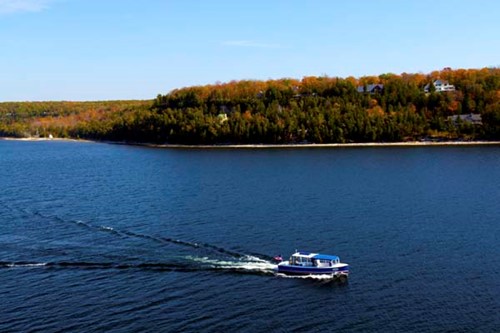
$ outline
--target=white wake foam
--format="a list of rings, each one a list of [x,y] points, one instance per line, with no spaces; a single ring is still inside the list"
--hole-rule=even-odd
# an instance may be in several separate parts
[[[240,261],[228,261],[213,259],[206,257],[189,257],[189,259],[211,267],[212,268],[224,270],[237,270],[258,272],[271,273],[275,270],[276,265],[269,262],[256,257],[251,257],[251,259],[244,259]]]
[[[12,268],[29,267],[40,267],[45,266],[48,264],[46,263],[33,263],[25,264],[11,263],[13,264],[8,264],[7,267]]]
[[[252,262],[269,263],[269,261],[256,257],[256,256],[247,255],[243,258],[245,258],[245,260]]]

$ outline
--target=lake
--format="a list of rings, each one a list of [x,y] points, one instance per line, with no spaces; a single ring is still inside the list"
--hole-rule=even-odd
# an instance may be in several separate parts
[[[36,142],[0,141],[0,332],[39,332],[180,332],[324,332],[338,329],[344,332],[384,331],[433,332],[498,332],[500,321],[500,146],[240,150],[162,149],[80,142]],[[277,253],[287,257],[296,249],[337,255],[352,267],[348,283],[343,285],[322,279],[275,276],[271,259]]]

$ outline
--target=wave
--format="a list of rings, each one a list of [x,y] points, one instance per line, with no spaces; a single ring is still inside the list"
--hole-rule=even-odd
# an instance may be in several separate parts
[[[235,258],[244,258],[249,255],[230,250],[212,244],[201,242],[194,242],[167,237],[154,236],[131,231],[129,230],[122,230],[103,225],[94,225],[90,223],[79,220],[65,219],[56,215],[45,215],[38,211],[30,213],[36,216],[46,219],[51,219],[61,223],[71,223],[91,230],[110,233],[122,237],[129,237],[145,239],[164,244],[173,244],[191,248],[208,250],[214,253],[218,253]],[[268,261],[273,258],[269,256],[260,254],[252,254],[252,255]]]

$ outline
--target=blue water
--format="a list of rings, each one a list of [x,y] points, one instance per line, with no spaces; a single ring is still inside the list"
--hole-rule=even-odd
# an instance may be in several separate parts
[[[339,329],[343,332],[385,331],[436,332],[499,332],[500,320],[500,147],[446,147],[244,150],[168,150],[92,143],[0,141],[0,332],[38,331],[49,332],[161,332],[197,331],[208,332],[321,332]],[[287,256],[296,249],[336,254],[352,266],[348,284],[341,285],[324,279],[290,278],[274,275],[270,258],[278,253]]]

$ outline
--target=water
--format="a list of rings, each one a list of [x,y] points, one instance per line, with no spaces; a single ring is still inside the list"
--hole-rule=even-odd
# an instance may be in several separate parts
[[[500,147],[459,147],[278,150],[167,150],[89,143],[0,141],[0,332],[35,331],[54,332],[123,331],[283,332],[366,331],[498,332],[500,327],[500,190]],[[325,279],[280,277],[273,274],[271,257],[277,254],[287,256],[296,249],[336,254],[351,265],[350,283],[342,286]]]

